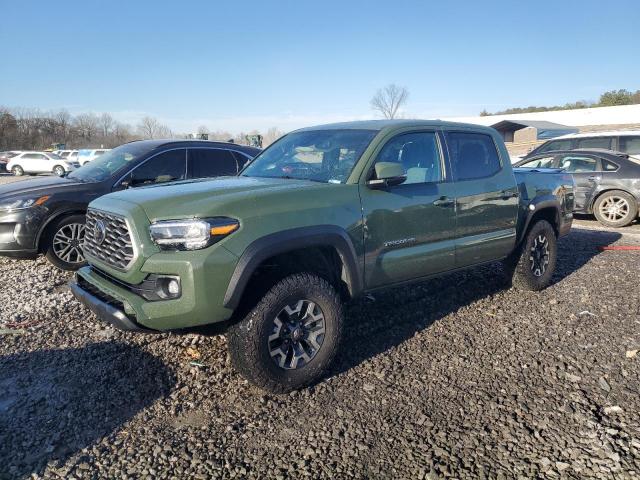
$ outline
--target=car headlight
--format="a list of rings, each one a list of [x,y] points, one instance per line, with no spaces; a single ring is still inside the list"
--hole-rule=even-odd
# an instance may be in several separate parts
[[[240,226],[238,221],[234,219],[223,217],[217,217],[208,219],[189,219],[183,220],[161,221],[153,223],[150,227],[150,235],[152,240],[163,250],[195,250],[205,248],[213,244],[237,230]]]
[[[30,197],[7,200],[0,200],[0,210],[5,211],[11,211],[25,209],[44,204],[51,196],[42,196],[40,197]]]

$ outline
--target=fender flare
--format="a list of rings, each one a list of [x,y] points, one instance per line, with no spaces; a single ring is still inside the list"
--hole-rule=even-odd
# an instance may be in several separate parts
[[[270,257],[290,251],[309,247],[330,246],[335,248],[339,255],[346,273],[346,280],[350,295],[354,297],[363,291],[362,273],[358,266],[356,251],[348,234],[343,228],[333,225],[321,225],[316,226],[296,228],[267,235],[256,240],[249,245],[242,254],[231,278],[224,297],[223,306],[235,310],[238,306],[250,278],[261,263]]]
[[[560,205],[557,198],[551,194],[543,195],[535,198],[526,206],[526,216],[523,227],[520,232],[517,242],[518,244],[523,240],[533,218],[536,213],[544,209],[553,209],[555,214],[555,228],[560,230]],[[532,210],[531,209],[532,204],[536,208]]]

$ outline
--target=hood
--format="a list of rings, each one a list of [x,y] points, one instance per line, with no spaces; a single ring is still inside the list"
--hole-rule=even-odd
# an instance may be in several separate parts
[[[300,198],[316,190],[325,190],[328,194],[324,198],[331,198],[330,190],[340,188],[345,186],[303,180],[250,177],[227,177],[215,179],[181,182],[163,185],[130,189],[106,195],[91,203],[91,207],[109,211],[109,200],[114,199],[141,207],[151,221],[170,219],[238,214],[240,209],[244,214],[259,215],[261,210],[274,207],[273,201],[284,194],[289,208],[294,209],[302,202],[292,197]],[[301,192],[299,196],[294,192]]]
[[[84,187],[88,190],[95,188],[95,184],[90,184],[79,182],[69,178],[53,176],[17,181],[8,184],[0,185],[0,198],[16,196],[31,195],[48,195],[71,189],[79,190],[77,189]]]

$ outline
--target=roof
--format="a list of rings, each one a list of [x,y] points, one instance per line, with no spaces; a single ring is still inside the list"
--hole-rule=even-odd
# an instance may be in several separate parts
[[[191,139],[154,139],[150,140],[136,140],[129,143],[143,143],[151,148],[155,148],[171,144],[178,144],[188,146],[195,146],[199,145],[206,146],[215,146],[244,151],[258,151],[261,149],[254,147],[228,142],[215,141]]]
[[[469,124],[439,120],[402,119],[385,119],[383,120],[366,120],[334,123],[314,126],[302,128],[295,131],[327,130],[338,129],[355,129],[380,131],[384,129],[407,127],[468,127],[481,130],[485,130],[489,128],[474,124]]]
[[[503,120],[490,126],[496,129],[501,127],[505,127],[513,125],[521,126],[521,128],[528,127],[533,127],[538,129],[551,130],[564,130],[562,131],[573,130],[578,131],[577,128],[552,122],[539,120]]]
[[[591,137],[614,136],[629,136],[631,135],[636,136],[640,135],[640,130],[622,130],[618,131],[613,130],[609,131],[590,132],[570,134],[565,135],[557,137],[557,139],[568,138],[580,138]]]

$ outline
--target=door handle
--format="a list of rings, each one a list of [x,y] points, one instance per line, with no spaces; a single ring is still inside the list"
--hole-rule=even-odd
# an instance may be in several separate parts
[[[501,197],[503,200],[507,200],[512,198],[516,198],[519,196],[518,192],[503,190],[501,193]]]
[[[600,180],[600,176],[594,175],[590,175],[592,176],[587,177],[589,181],[595,181]]]
[[[448,198],[447,196],[441,196],[441,197],[433,202],[433,205],[436,206],[445,208],[452,207],[454,204],[453,200]]]

